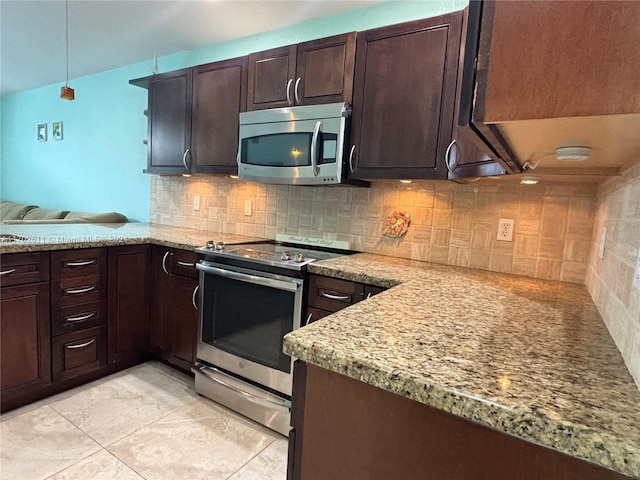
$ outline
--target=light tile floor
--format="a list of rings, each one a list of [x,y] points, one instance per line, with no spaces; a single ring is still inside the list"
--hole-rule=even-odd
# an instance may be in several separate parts
[[[202,479],[213,480],[285,480],[286,474],[287,438],[194,393],[193,379],[158,362],[152,361],[7,413],[0,416],[0,480],[142,480]]]

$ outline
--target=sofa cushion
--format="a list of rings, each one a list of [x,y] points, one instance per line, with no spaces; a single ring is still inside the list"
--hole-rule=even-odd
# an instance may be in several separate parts
[[[25,205],[10,201],[0,201],[0,221],[9,220],[20,220],[31,210],[38,207],[34,205]]]
[[[39,208],[35,208],[28,211],[22,218],[24,220],[39,220],[58,219],[65,218],[69,211],[54,210],[50,209]]]
[[[72,211],[65,217],[65,220],[73,220],[73,223],[124,223],[128,222],[128,217],[116,212],[98,213],[92,213]]]

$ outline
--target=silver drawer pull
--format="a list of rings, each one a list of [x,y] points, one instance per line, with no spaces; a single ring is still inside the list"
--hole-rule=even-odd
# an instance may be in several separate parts
[[[96,286],[95,285],[89,287],[72,290],[66,290],[65,293],[73,295],[74,294],[81,294],[89,292],[95,290]]]
[[[91,265],[96,263],[96,261],[94,260],[89,260],[85,261],[70,261],[65,263],[66,266],[71,267],[77,267]]]
[[[169,273],[166,267],[166,260],[170,253],[170,251],[167,251],[164,255],[162,261],[162,268],[165,274],[169,274]]]
[[[307,326],[310,322],[313,315],[313,313],[309,313],[307,318],[304,324],[304,326]]]
[[[95,342],[95,338],[85,343],[77,345],[67,345],[66,348],[69,349],[76,349],[85,347]]]
[[[69,316],[65,317],[65,321],[68,322],[78,322],[86,320],[95,316],[97,312],[91,312],[91,313],[83,315],[73,316]]]
[[[319,292],[322,297],[333,300],[349,300],[350,296],[346,296],[338,295],[334,293],[333,294],[327,293],[322,290]]]
[[[365,299],[369,299],[372,295],[372,294],[373,293],[369,292],[366,297]]]
[[[192,295],[192,304],[195,310],[198,310],[198,307],[196,303],[196,296],[199,289],[200,285],[197,285],[194,289]]]
[[[177,264],[184,267],[195,267],[195,263],[184,262],[182,261],[177,261]]]
[[[12,273],[16,271],[16,269],[9,269],[11,270],[7,270],[0,272],[0,275],[6,275]]]

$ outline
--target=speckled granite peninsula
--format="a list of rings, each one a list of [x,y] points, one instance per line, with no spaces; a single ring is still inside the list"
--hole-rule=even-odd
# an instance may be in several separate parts
[[[635,477],[640,477],[640,394],[585,287],[578,285],[431,264],[368,254],[356,255],[310,264],[309,272],[386,287],[395,287],[285,336],[285,352],[307,362],[471,420]]]

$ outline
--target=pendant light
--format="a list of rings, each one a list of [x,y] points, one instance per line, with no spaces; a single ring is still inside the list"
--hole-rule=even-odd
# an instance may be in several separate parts
[[[65,20],[66,42],[66,82],[65,86],[61,87],[61,91],[60,98],[67,100],[74,100],[75,96],[74,89],[69,86],[69,38],[68,15],[68,0],[65,0]]]

